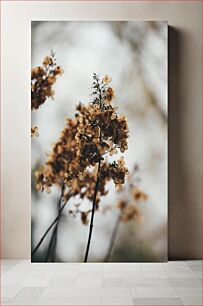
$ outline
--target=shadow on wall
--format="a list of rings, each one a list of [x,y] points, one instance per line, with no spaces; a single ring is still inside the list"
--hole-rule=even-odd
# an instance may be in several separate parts
[[[195,183],[191,184],[191,179],[189,171],[185,166],[183,153],[186,147],[186,143],[190,142],[192,144],[189,140],[190,136],[184,131],[185,121],[184,114],[185,102],[186,102],[181,93],[181,88],[182,84],[180,67],[183,67],[182,58],[183,50],[181,42],[181,33],[174,28],[169,27],[168,40],[169,52],[168,56],[169,64],[169,97],[168,101],[169,113],[168,142],[169,146],[168,154],[168,171],[169,175],[168,182],[169,186],[168,191],[169,192],[168,197],[168,244],[169,260],[200,258],[201,256],[201,224],[199,224],[201,207],[201,203],[198,191],[195,189],[199,186],[194,186]],[[187,124],[192,124],[192,119],[191,122],[187,122]],[[179,255],[184,253],[184,257]]]

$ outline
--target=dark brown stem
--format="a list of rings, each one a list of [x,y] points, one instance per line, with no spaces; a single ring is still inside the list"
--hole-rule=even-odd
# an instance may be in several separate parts
[[[51,261],[54,261],[56,253],[57,235],[60,218],[59,217],[56,223],[55,228],[53,229],[51,237],[48,248],[45,260],[45,262],[49,261],[50,256],[52,257]],[[58,207],[58,217],[60,214],[60,210],[63,196],[65,187],[64,182],[62,185],[60,198],[59,199],[57,207]]]
[[[88,239],[85,256],[84,261],[85,262],[87,262],[89,251],[92,234],[94,218],[94,215],[96,207],[96,201],[97,193],[99,185],[100,175],[101,157],[99,158],[98,167],[97,178],[95,188],[93,199],[92,208],[91,219],[90,223]],[[102,108],[102,94],[98,78],[97,81],[99,93],[99,104],[101,110]],[[101,144],[102,139],[101,130],[100,132],[99,139]]]
[[[37,251],[42,243],[49,232],[59,219],[61,216],[61,214],[66,205],[68,201],[68,199],[61,207],[59,211],[58,215],[50,225],[47,229],[44,234],[41,238],[37,245],[36,246],[33,250],[31,256],[32,254],[32,258]]]
[[[45,262],[48,262],[50,257],[51,252],[52,253],[52,255],[55,250],[55,244],[57,231],[59,220],[58,218],[58,221],[55,226],[52,233],[48,248],[47,253],[45,258]]]
[[[61,218],[59,218],[55,226],[55,236],[53,249],[51,261],[54,262],[55,262],[56,258],[57,241],[58,239],[58,230],[60,219]],[[60,214],[61,204],[62,206],[62,202],[63,201],[59,202],[58,209],[58,215]]]
[[[60,219],[59,217],[55,226],[54,230],[52,232],[51,238],[49,244],[45,260],[46,263],[49,259],[52,252],[54,257],[56,250],[56,245],[57,235],[58,227]],[[57,207],[58,209],[58,217],[60,213],[60,211],[63,195],[64,195],[65,186],[64,181],[61,188],[61,191],[60,198],[59,198]]]
[[[97,193],[99,185],[99,181],[100,171],[101,160],[99,160],[98,166],[97,179],[95,187],[94,195],[93,199],[92,210],[91,219],[90,223],[89,232],[88,240],[86,250],[84,261],[85,262],[87,262],[89,251],[91,239],[93,227],[94,216],[96,205],[96,201]]]
[[[113,230],[112,235],[110,241],[109,247],[105,258],[104,261],[104,262],[108,262],[110,256],[115,242],[118,230],[120,225],[121,219],[121,215],[119,215],[116,220]]]

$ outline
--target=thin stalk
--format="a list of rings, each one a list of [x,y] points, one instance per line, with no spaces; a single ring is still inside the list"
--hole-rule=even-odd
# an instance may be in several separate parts
[[[42,243],[49,232],[59,219],[61,217],[62,211],[63,211],[65,207],[68,202],[68,199],[61,207],[59,211],[58,215],[50,225],[45,232],[41,238],[36,246],[33,250],[31,256],[32,254],[32,258],[34,255],[37,251]]]
[[[87,262],[89,251],[92,234],[93,229],[94,215],[96,207],[96,201],[99,184],[100,176],[101,156],[99,159],[98,166],[97,178],[95,188],[93,199],[92,208],[91,219],[90,223],[88,239],[85,255],[84,262]],[[96,81],[97,81],[99,93],[99,104],[101,110],[102,108],[102,92],[100,86],[98,78]],[[102,140],[102,135],[100,130],[99,138],[100,144]]]
[[[55,227],[52,232],[51,238],[49,244],[45,260],[46,263],[49,259],[51,255],[53,260],[55,257],[56,251],[57,237],[58,227],[60,219],[59,217],[56,223]],[[64,182],[61,189],[61,194],[58,203],[58,217],[60,213],[61,204],[64,191],[65,187]]]
[[[59,218],[56,224],[55,229],[55,236],[53,249],[51,261],[54,262],[55,262],[56,258],[57,241],[58,239],[58,230],[60,219],[61,218]],[[58,206],[58,214],[60,213],[61,203],[62,205],[61,201],[60,204]]]
[[[49,244],[47,252],[45,259],[45,262],[48,262],[50,255],[52,252],[53,247],[54,249],[54,245],[56,237],[56,230],[58,226],[59,218],[58,221],[55,226],[53,230],[51,238]]]
[[[52,233],[52,234],[48,248],[45,260],[46,263],[51,255],[52,249],[54,253],[55,251],[56,246],[57,232],[58,226],[60,219],[59,217],[56,223],[55,227]],[[58,201],[58,206],[57,204],[58,212],[58,216],[60,211],[60,210],[63,196],[65,187],[65,184],[63,183],[61,188],[61,192],[60,197]]]
[[[110,242],[106,256],[104,260],[104,262],[108,262],[109,259],[114,245],[115,243],[116,238],[117,234],[121,221],[121,215],[119,215],[116,220],[113,230],[112,235],[110,241]]]
[[[99,185],[99,180],[100,170],[101,160],[99,160],[98,166],[97,179],[95,187],[94,195],[93,199],[92,210],[91,218],[89,230],[88,240],[86,250],[84,261],[85,262],[87,262],[89,251],[91,239],[92,233],[93,228],[94,216],[96,205],[96,201],[97,193]]]
[[[61,214],[67,203],[66,201],[61,208],[60,211],[60,215],[57,216],[47,229],[44,234],[41,238],[37,245],[36,246],[33,250],[32,252],[32,256],[34,256],[34,255],[37,251],[45,238],[49,232],[58,220],[59,219]]]

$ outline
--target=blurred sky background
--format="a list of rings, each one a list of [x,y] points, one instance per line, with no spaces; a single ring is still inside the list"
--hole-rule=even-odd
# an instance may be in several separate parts
[[[143,217],[142,223],[131,222],[126,224],[121,224],[110,261],[120,262],[139,261],[162,261],[167,260],[167,22],[141,22],[127,21],[99,22],[33,21],[32,26],[32,67],[40,66],[44,57],[52,50],[56,53],[57,64],[63,68],[64,74],[58,78],[54,86],[55,94],[54,100],[48,100],[37,110],[32,111],[32,126],[38,125],[40,136],[32,139],[32,171],[47,160],[46,152],[50,152],[53,143],[57,140],[65,122],[65,117],[74,117],[76,104],[80,101],[86,103],[90,101],[92,78],[94,72],[102,76],[108,73],[112,78],[111,86],[115,89],[116,96],[112,104],[119,107],[119,113],[127,116],[130,130],[129,137],[129,148],[124,154],[127,166],[131,171],[135,164],[139,164],[140,187],[148,194],[149,198],[147,202],[140,204]],[[82,225],[79,218],[73,219],[66,209],[59,226],[57,248],[57,257],[60,262],[78,262],[83,261],[88,234],[89,226]],[[32,248],[36,244],[57,213],[57,199],[59,192],[56,187],[51,194],[35,192],[33,179],[32,180]],[[103,261],[109,242],[112,227],[118,214],[116,207],[105,214],[96,213],[93,234],[88,261],[97,262]],[[117,202],[117,196],[113,184],[109,184],[109,194],[103,198],[100,205],[104,207],[109,204],[115,206]],[[50,237],[49,235],[40,250],[37,260],[42,260]],[[70,205],[78,202],[74,200]]]

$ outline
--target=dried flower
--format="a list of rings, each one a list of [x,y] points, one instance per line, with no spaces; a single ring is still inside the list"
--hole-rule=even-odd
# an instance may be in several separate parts
[[[44,175],[44,171],[42,169],[35,171],[36,183],[36,188],[38,191],[42,191],[46,190],[48,194],[49,193],[51,192],[50,186],[51,188],[52,184],[48,177]]]
[[[105,104],[109,89],[104,82],[100,80],[98,76],[94,73],[93,80],[93,93],[94,97],[93,101],[86,105],[79,104],[74,119],[67,119],[65,127],[61,133],[59,140],[55,143],[47,161],[43,169],[36,174],[36,188],[41,191],[46,190],[50,191],[50,188],[55,184],[60,186],[63,181],[66,187],[63,196],[66,201],[71,196],[79,195],[81,199],[86,198],[92,202],[94,199],[96,181],[99,179],[95,201],[95,209],[99,208],[100,198],[108,193],[106,189],[107,182],[113,180],[116,187],[118,188],[123,185],[125,181],[125,177],[128,173],[128,169],[126,168],[124,158],[122,157],[116,161],[110,163],[107,161],[108,157],[118,153],[118,150],[123,153],[127,149],[128,127],[126,117],[117,115],[117,108]],[[84,211],[81,217],[82,223],[87,223]],[[48,66],[50,61],[46,58],[45,62]]]
[[[38,109],[40,105],[41,105],[45,102],[48,97],[52,97],[53,99],[54,93],[52,86],[56,81],[57,75],[61,75],[63,71],[60,66],[56,66],[56,61],[54,53],[53,54],[53,50],[50,55],[45,57],[42,63],[42,66],[38,67],[32,68],[31,75],[31,109]]]
[[[53,65],[53,61],[52,57],[48,56],[46,56],[43,61],[42,63],[46,68],[46,66],[50,66]]]
[[[148,195],[138,187],[137,182],[137,175],[138,167],[134,167],[134,169],[128,177],[128,181],[122,190],[122,192],[119,197],[121,198],[118,202],[117,206],[120,211],[120,217],[121,221],[126,222],[136,219],[137,221],[141,221],[142,219],[141,213],[140,209],[137,204],[140,202],[144,202],[148,199]]]
[[[132,190],[133,196],[135,200],[140,201],[146,201],[148,199],[148,195],[137,187],[134,187]]]
[[[46,163],[44,167],[35,173],[36,179],[36,188],[39,192],[46,190],[49,194],[53,185],[57,185],[61,187],[61,194],[59,202],[59,208],[63,202],[63,207],[72,196],[78,196],[82,199],[86,198],[92,202],[92,210],[84,211],[79,210],[80,203],[68,212],[73,216],[80,213],[81,222],[85,225],[89,223],[88,214],[91,213],[91,218],[88,241],[84,261],[87,261],[93,225],[93,217],[96,210],[98,210],[101,196],[105,196],[108,192],[106,189],[107,182],[112,180],[117,188],[121,188],[125,181],[125,176],[129,173],[125,165],[124,157],[112,162],[108,162],[108,157],[118,153],[119,149],[122,154],[128,149],[127,140],[129,131],[126,117],[117,115],[117,109],[110,104],[115,95],[114,90],[106,85],[112,80],[106,75],[102,80],[94,73],[92,86],[93,90],[93,101],[86,105],[79,104],[76,109],[75,119],[67,119],[66,124],[58,140],[54,145]],[[52,86],[56,80],[56,75],[61,73],[60,67],[55,67],[55,61],[54,57],[46,57],[43,62],[43,67],[38,67],[32,70],[32,108],[37,109],[49,96],[53,96]],[[132,208],[130,213],[129,209],[125,211],[126,218],[132,218]],[[59,209],[58,222],[59,220],[61,211]]]
[[[31,126],[31,137],[38,137],[39,136],[38,127],[36,126],[32,128]]]
[[[104,84],[108,85],[112,80],[112,78],[110,76],[106,75],[105,75],[102,80]]]
[[[106,103],[110,103],[111,102],[114,97],[115,99],[115,92],[114,91],[110,86],[107,90],[106,100],[105,101]]]
[[[47,183],[50,188],[54,184],[61,185],[62,180],[67,181],[71,176],[71,172],[70,168],[72,167],[71,162],[75,159],[76,155],[76,142],[75,137],[77,130],[77,123],[73,120],[67,119],[65,128],[63,130],[59,139],[53,147],[52,152],[51,152],[43,170],[43,176],[41,175],[38,177],[37,184],[40,183],[44,187],[40,189],[42,192],[47,185]]]
[[[137,207],[133,204],[128,204],[121,215],[121,221],[126,222],[136,219],[138,219],[139,220],[141,216],[141,213],[138,207]]]

